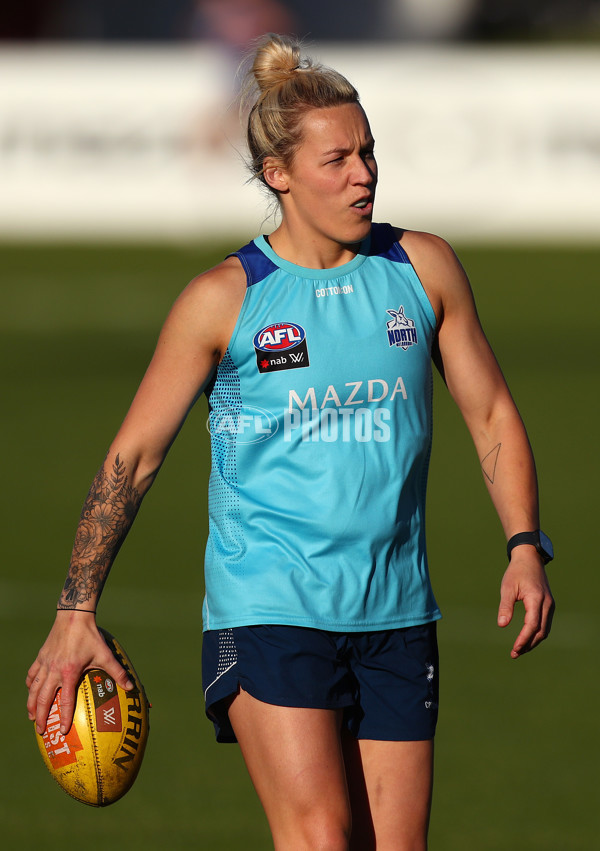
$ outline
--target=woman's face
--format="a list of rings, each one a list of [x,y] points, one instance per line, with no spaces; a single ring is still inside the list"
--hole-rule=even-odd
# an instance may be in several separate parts
[[[288,226],[300,238],[308,238],[317,242],[328,241],[348,246],[357,244],[366,237],[370,229],[377,178],[377,166],[374,155],[374,142],[365,113],[359,104],[351,103],[332,107],[310,109],[300,122],[301,143],[289,167],[282,169],[282,177],[285,183],[280,196],[283,214]]]

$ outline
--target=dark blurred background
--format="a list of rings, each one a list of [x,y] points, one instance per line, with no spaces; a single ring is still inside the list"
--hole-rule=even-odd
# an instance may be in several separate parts
[[[367,0],[213,0],[39,0],[4,0],[0,17],[0,38],[4,40],[176,41],[212,38],[219,35],[218,19],[224,15],[237,19],[240,27],[252,27],[259,17],[264,25],[259,30],[289,31],[316,40],[499,40],[594,40],[600,37],[600,0]]]

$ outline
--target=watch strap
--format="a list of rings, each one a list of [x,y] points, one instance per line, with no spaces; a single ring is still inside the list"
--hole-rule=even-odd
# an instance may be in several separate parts
[[[507,556],[510,561],[512,551],[516,546],[523,545],[530,545],[534,546],[545,564],[549,563],[553,558],[553,553],[551,544],[549,540],[548,541],[550,552],[545,549],[541,542],[541,530],[538,529],[533,531],[518,533],[512,536],[507,543]]]

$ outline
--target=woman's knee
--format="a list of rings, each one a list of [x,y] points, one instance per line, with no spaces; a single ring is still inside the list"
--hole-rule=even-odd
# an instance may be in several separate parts
[[[336,814],[325,809],[321,812],[307,813],[300,822],[290,823],[278,830],[272,830],[276,851],[349,851],[350,845],[351,821],[350,814]]]

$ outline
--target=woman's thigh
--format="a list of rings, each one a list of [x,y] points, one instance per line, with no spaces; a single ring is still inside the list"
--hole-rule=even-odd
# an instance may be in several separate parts
[[[344,761],[340,737],[341,712],[334,710],[284,707],[263,703],[241,689],[229,706],[229,717],[253,783],[268,818],[276,848],[287,851],[325,849],[344,851],[348,848],[351,825],[351,817]]]
[[[353,822],[351,849],[358,851],[419,851],[426,849],[433,780],[433,740],[397,742],[369,740],[357,740],[348,735],[343,738]]]

